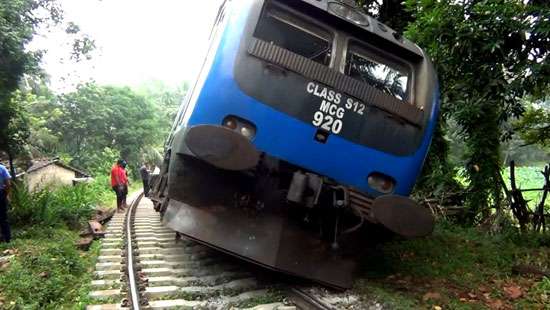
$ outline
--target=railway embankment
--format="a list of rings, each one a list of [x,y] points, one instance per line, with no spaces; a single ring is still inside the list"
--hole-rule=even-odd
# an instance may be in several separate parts
[[[264,273],[248,264],[242,263],[187,239],[176,241],[174,232],[162,226],[149,201],[145,200],[137,205],[132,224],[131,238],[124,239],[124,221],[118,216],[109,228],[96,269],[94,285],[99,289],[91,294],[96,300],[111,302],[130,298],[129,289],[124,289],[128,273],[122,274],[128,263],[124,243],[130,240],[134,247],[133,251],[139,298],[144,308],[202,307],[212,309],[424,309],[486,308],[493,309],[528,308],[543,309],[548,304],[550,255],[549,240],[545,236],[519,235],[514,232],[504,232],[496,236],[475,228],[462,228],[443,222],[439,223],[433,235],[417,240],[394,240],[369,249],[363,258],[362,269],[353,288],[343,293],[314,285],[297,286],[294,281]],[[110,309],[117,304],[104,304],[89,309]],[[101,279],[108,276],[114,279]]]
[[[81,251],[75,246],[79,239],[80,229],[86,225],[100,201],[99,194],[93,185],[86,186],[47,188],[30,192],[22,182],[13,190],[10,201],[9,219],[12,225],[12,241],[8,244],[0,242],[0,309],[36,309],[78,307],[86,302],[86,284],[98,252],[98,244],[92,244],[88,251]]]
[[[79,237],[79,230],[72,226],[75,219],[88,220],[87,213],[78,209],[70,216],[66,215],[48,223],[39,216],[51,218],[61,193],[50,192],[31,197],[25,196],[15,197],[14,206],[20,206],[25,201],[34,212],[19,210],[17,221],[26,220],[30,225],[14,225],[15,238],[10,245],[0,244],[0,309],[85,308],[90,305],[121,307],[130,303],[129,286],[125,283],[127,258],[125,242],[131,240],[134,246],[135,272],[140,300],[149,308],[159,308],[203,306],[212,309],[237,307],[246,309],[261,306],[265,309],[302,309],[299,304],[304,303],[313,309],[397,309],[426,308],[437,309],[476,308],[499,309],[524,308],[545,309],[550,301],[550,238],[546,235],[520,235],[513,231],[492,235],[478,228],[463,228],[443,222],[439,222],[432,236],[414,240],[398,239],[370,248],[362,259],[362,267],[353,288],[345,292],[336,292],[314,285],[297,288],[306,296],[298,297],[290,291],[295,288],[283,277],[265,273],[189,240],[175,240],[175,233],[163,227],[147,199],[136,206],[130,238],[125,237],[125,214],[116,214],[107,226],[105,237],[102,242],[94,242],[88,251],[79,251],[75,245]],[[66,205],[77,205],[76,197],[90,194],[81,193],[62,200]],[[37,201],[47,202],[52,209],[48,211],[40,208]],[[311,306],[311,301],[321,302],[321,306]]]
[[[8,244],[0,242],[0,309],[75,309],[84,308],[89,302],[89,294],[93,271],[99,251],[99,242],[93,242],[86,251],[80,250],[78,244],[81,238],[82,229],[88,225],[88,221],[94,217],[96,208],[107,209],[114,204],[108,189],[100,179],[92,183],[68,187],[45,188],[40,190],[29,191],[22,182],[13,190],[10,201],[9,219],[12,227],[12,241]]]
[[[355,293],[365,298],[374,298],[382,300],[392,309],[430,308],[435,309],[547,309],[550,302],[550,235],[530,234],[521,235],[514,231],[505,231],[495,235],[479,228],[464,228],[450,223],[440,222],[432,235],[425,238],[413,240],[397,240],[378,246],[365,256],[362,263],[362,273],[354,288]]]

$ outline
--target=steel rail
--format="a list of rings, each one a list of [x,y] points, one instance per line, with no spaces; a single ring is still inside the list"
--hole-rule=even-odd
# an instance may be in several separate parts
[[[131,204],[126,214],[126,229],[127,257],[127,262],[128,284],[130,295],[131,305],[131,309],[140,309],[140,305],[139,286],[136,280],[135,272],[134,267],[134,262],[132,242],[132,219],[135,208],[141,200],[143,193],[141,193]]]
[[[290,288],[289,292],[291,296],[289,297],[292,301],[299,309],[304,310],[334,310],[337,309],[316,298],[302,289],[294,287],[295,288]]]

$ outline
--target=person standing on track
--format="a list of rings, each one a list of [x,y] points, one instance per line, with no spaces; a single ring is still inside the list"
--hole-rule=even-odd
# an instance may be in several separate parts
[[[7,215],[9,199],[9,195],[11,183],[11,177],[7,169],[4,165],[0,164],[0,217],[1,241],[9,243],[11,239],[11,233]]]
[[[117,212],[122,212],[126,207],[126,198],[128,191],[128,180],[125,169],[127,163],[121,159],[111,168],[111,185],[116,195],[117,199]]]
[[[148,197],[149,191],[149,185],[150,173],[145,163],[144,162],[139,170],[141,178],[143,183],[143,188],[145,198],[146,197]]]
[[[129,180],[128,175],[128,171],[126,170],[125,169],[127,165],[127,162],[124,160],[122,160],[122,167],[124,171],[124,174],[126,178],[126,183],[124,186],[124,193],[123,204],[125,209],[128,206],[127,201],[127,197],[130,183]]]

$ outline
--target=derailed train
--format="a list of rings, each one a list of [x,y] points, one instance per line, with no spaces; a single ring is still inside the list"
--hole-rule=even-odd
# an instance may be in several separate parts
[[[167,144],[163,167],[155,185],[152,198],[162,213],[165,225],[199,242],[267,267],[337,287],[350,287],[359,249],[370,236],[365,226],[377,224],[408,238],[430,234],[435,224],[430,213],[408,198],[423,164],[431,139],[439,109],[439,98],[436,74],[428,56],[417,46],[383,24],[364,14],[347,1],[323,0],[227,0],[220,8],[210,39],[210,47],[199,75],[180,108]]]

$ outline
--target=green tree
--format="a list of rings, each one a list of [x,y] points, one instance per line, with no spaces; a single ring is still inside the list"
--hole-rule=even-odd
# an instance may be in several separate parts
[[[24,106],[20,104],[22,99],[20,93],[15,96],[8,98],[6,102],[0,104],[0,114],[3,121],[2,127],[0,129],[0,150],[5,150],[8,156],[10,172],[15,179],[16,174],[13,162],[16,155],[22,153],[24,149],[30,133],[28,118],[28,114]]]
[[[12,174],[14,174],[13,159],[21,149],[21,145],[28,135],[28,125],[26,121],[24,110],[18,104],[18,100],[12,100],[12,93],[17,89],[19,81],[25,73],[36,72],[41,53],[28,51],[26,47],[36,33],[38,26],[46,20],[50,20],[58,23],[60,19],[60,8],[52,1],[3,1],[0,7],[0,116],[0,149],[5,150],[9,157]],[[47,12],[46,17],[40,18],[32,13],[40,8]]]
[[[73,160],[73,164],[85,168],[92,168],[103,165],[103,153],[105,149],[116,150],[119,154],[133,165],[137,165],[141,151],[145,148],[158,144],[162,144],[162,127],[163,122],[160,110],[154,103],[139,95],[127,87],[100,86],[91,83],[78,86],[76,91],[61,96],[58,101],[54,102],[50,110],[60,111],[48,121],[48,129],[60,138],[61,151],[68,154]]]
[[[20,82],[24,75],[40,75],[39,62],[44,51],[31,51],[27,47],[41,27],[46,27],[54,25],[60,25],[63,21],[63,13],[58,3],[54,0],[14,0],[12,1],[1,1],[0,6],[0,114],[0,150],[6,151],[10,160],[10,167],[13,175],[13,158],[24,148],[29,132],[25,109],[19,105],[21,98],[12,99],[13,93],[18,87]],[[75,44],[73,44],[73,55],[88,55],[94,49],[94,42],[88,36],[78,36],[79,29],[73,28],[67,29],[67,33],[75,36]]]
[[[37,157],[52,157],[58,155],[60,148],[60,137],[56,136],[54,132],[48,127],[50,121],[58,119],[62,115],[62,111],[56,106],[51,103],[54,102],[55,98],[36,94],[33,92],[31,93],[26,93],[24,102],[22,103],[28,112],[28,117],[30,133],[27,141],[29,154],[34,158]]]
[[[528,144],[537,144],[550,149],[550,99],[545,101],[542,101],[529,105],[526,112],[520,120],[515,125],[525,143]]]
[[[447,123],[440,117],[436,128],[431,146],[420,177],[415,188],[415,192],[419,195],[424,197],[429,196],[443,198],[441,195],[454,194],[461,191],[460,185],[454,178],[455,172],[455,168],[449,160],[450,150]],[[411,12],[406,6],[404,1],[400,0],[356,0],[355,2],[369,14],[392,28],[396,31],[401,33],[405,31],[410,23],[414,21],[414,17]]]
[[[365,11],[398,32],[403,32],[412,20],[412,15],[406,8],[402,0],[356,0],[356,3],[361,7],[365,9]]]
[[[525,95],[542,96],[547,89],[550,76],[550,65],[547,60],[550,49],[549,5],[542,1],[486,0],[467,0],[458,2],[427,0],[408,0],[406,4],[414,19],[405,35],[426,49],[435,62],[440,80],[442,97],[442,112],[444,117],[454,119],[461,128],[460,135],[465,142],[466,176],[469,182],[467,205],[470,211],[467,220],[472,221],[490,205],[499,205],[501,192],[498,180],[501,166],[500,159],[500,144],[503,137],[502,124],[510,118],[520,116],[524,110],[521,100]]]
[[[149,101],[153,102],[156,106],[160,108],[162,114],[161,119],[163,131],[163,137],[167,137],[169,133],[170,127],[185,96],[189,88],[189,84],[186,82],[177,87],[171,87],[160,81],[150,81],[136,89],[137,93],[145,97]],[[162,144],[158,145],[162,147]]]

